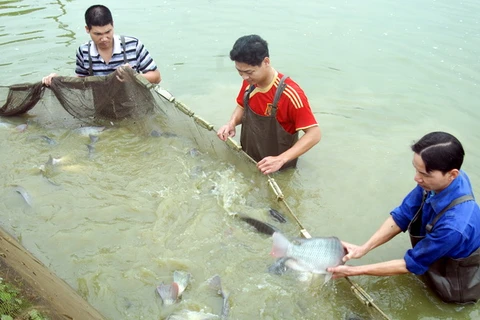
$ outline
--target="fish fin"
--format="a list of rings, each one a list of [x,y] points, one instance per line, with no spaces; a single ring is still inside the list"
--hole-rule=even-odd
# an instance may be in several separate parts
[[[331,279],[333,274],[331,272],[327,272],[325,275],[324,280],[324,284],[325,284]]]
[[[305,265],[294,259],[289,259],[285,261],[285,265],[289,268],[297,271],[304,272],[311,272],[311,268],[305,266]]]
[[[268,268],[268,272],[273,274],[280,275],[281,275],[287,271],[287,266],[286,268],[285,262],[290,258],[286,257],[281,257],[283,258],[280,258]]]
[[[54,165],[54,161],[52,156],[50,154],[49,157],[46,163],[44,164],[46,165],[54,166],[52,165]]]
[[[95,135],[91,134],[90,133],[89,137],[92,144],[96,143],[98,141],[99,137]]]
[[[222,290],[223,303],[221,313],[221,319],[224,320],[228,319],[229,312],[230,308],[229,298],[230,294],[225,294]]]
[[[179,296],[183,293],[185,289],[188,285],[190,280],[191,274],[186,272],[178,271],[174,271],[173,280],[178,286],[178,296]]]
[[[276,228],[269,224],[250,217],[249,216],[238,214],[239,218],[252,226],[258,231],[265,234],[270,235],[274,235],[272,234],[279,230],[276,229]]]
[[[278,212],[277,210],[270,208],[269,211],[270,215],[277,221],[281,223],[285,223],[286,221],[286,220],[283,215]]]
[[[162,299],[163,303],[166,305],[170,305],[175,303],[178,297],[178,286],[175,282],[171,284],[173,285],[166,285],[162,283],[162,284],[157,287],[157,291]]]
[[[273,244],[272,249],[270,253],[273,257],[275,257],[279,258],[285,256],[286,253],[290,244],[289,240],[282,234],[278,232],[274,232],[272,236],[273,240]]]
[[[29,124],[21,124],[15,127],[15,129],[19,132],[23,132],[27,129],[28,125]]]
[[[214,275],[214,276],[209,279],[208,278],[208,283],[211,288],[220,292],[221,290],[222,292],[221,279],[219,275]]]
[[[299,272],[297,276],[297,280],[303,282],[311,282],[314,278],[315,275],[313,273],[309,272]]]
[[[22,187],[18,185],[13,185],[15,191],[21,195],[21,196],[27,204],[31,207],[32,207],[32,201],[30,196],[26,190]]]

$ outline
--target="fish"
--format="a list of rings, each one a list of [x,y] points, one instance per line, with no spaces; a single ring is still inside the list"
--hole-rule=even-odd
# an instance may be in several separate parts
[[[60,158],[53,158],[50,154],[48,159],[44,164],[39,167],[41,172],[45,175],[49,175],[55,171],[54,167],[58,164],[61,163],[62,159]]]
[[[177,137],[177,135],[173,133],[164,131],[163,132],[159,129],[154,129],[150,132],[150,136],[155,137],[164,137],[168,138],[173,137]]]
[[[185,290],[188,285],[190,281],[191,274],[186,272],[178,271],[174,271],[173,280],[172,284],[168,285],[161,283],[157,288],[158,293],[162,299],[164,305],[171,305],[177,302],[177,301]]]
[[[27,129],[28,125],[29,124],[21,124],[16,126],[13,124],[4,122],[0,122],[0,128],[5,128],[10,129],[15,128],[15,130],[19,132],[23,132]]]
[[[255,219],[243,214],[238,214],[239,218],[252,226],[258,231],[265,234],[269,235],[273,235],[274,233],[279,231],[277,228],[269,224],[256,219]]]
[[[29,124],[21,124],[15,127],[15,129],[19,132],[23,132],[27,129],[28,125]]]
[[[89,158],[92,158],[95,151],[95,144],[99,139],[99,137],[95,135],[91,134],[89,134],[90,142],[89,144],[86,144],[88,150]]]
[[[286,220],[283,215],[278,212],[277,210],[270,208],[269,211],[270,215],[277,221],[281,223],[285,223],[286,221]]]
[[[327,272],[327,268],[337,266],[343,264],[342,258],[345,256],[345,250],[340,240],[336,237],[321,237],[306,239],[297,239],[298,244],[292,243],[282,233],[276,232],[272,235],[273,243],[270,255],[274,257],[279,258],[272,268],[276,271],[281,271],[283,267],[292,269],[297,271],[325,275],[324,283],[328,282],[331,278],[332,274]]]
[[[29,140],[40,139],[46,142],[47,144],[51,145],[55,145],[58,143],[53,139],[51,138],[46,135],[32,135],[27,138]]]
[[[94,126],[89,126],[85,127],[81,127],[73,130],[73,132],[74,132],[83,136],[97,135],[103,132],[106,128],[105,126],[96,127]]]
[[[228,318],[229,311],[230,309],[229,298],[229,294],[224,291],[221,284],[221,279],[219,275],[214,276],[208,280],[210,287],[217,291],[217,292],[223,299],[222,311],[221,312],[220,319],[224,320]]]
[[[26,203],[31,207],[33,206],[33,202],[31,197],[27,191],[22,186],[16,185],[12,185],[12,186],[16,192],[20,194]]]
[[[220,316],[211,313],[207,313],[200,311],[182,310],[182,311],[172,314],[165,319],[170,320],[209,320],[220,319]]]
[[[13,128],[14,126],[13,124],[2,122],[0,122],[0,128]]]
[[[178,287],[178,283],[177,285],[175,282],[170,285],[161,284],[157,287],[157,291],[161,298],[164,305],[171,305],[175,303],[177,301],[179,288]]]
[[[154,130],[156,129],[152,130],[150,133],[150,136],[155,137],[159,137],[163,134],[158,130]]]

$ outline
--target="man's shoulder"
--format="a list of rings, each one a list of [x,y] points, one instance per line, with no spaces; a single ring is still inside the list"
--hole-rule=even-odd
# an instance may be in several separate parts
[[[289,91],[294,91],[301,95],[304,95],[304,91],[303,90],[296,81],[291,78],[290,76],[286,75],[284,82],[286,85],[286,90],[288,87]],[[278,73],[277,78],[278,76],[278,82],[280,82],[280,81],[285,75],[281,73]]]
[[[79,51],[84,53],[88,53],[88,49],[91,42],[91,40],[88,41],[80,45],[78,49]]]
[[[137,38],[132,36],[124,35],[118,35],[118,39],[120,39],[121,41],[122,36],[124,40],[126,45],[132,45],[132,44],[136,45],[141,41]]]

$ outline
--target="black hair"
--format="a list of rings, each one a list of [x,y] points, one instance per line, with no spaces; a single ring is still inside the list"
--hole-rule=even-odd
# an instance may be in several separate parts
[[[453,169],[460,169],[462,165],[465,153],[460,141],[451,134],[443,132],[432,132],[427,134],[411,146],[412,151],[419,155],[422,159],[425,165],[425,168],[428,173],[435,170],[439,170],[444,174]]]
[[[257,35],[247,35],[241,37],[237,39],[230,53],[230,60],[238,62],[245,63],[252,66],[260,66],[265,58],[265,57],[269,57],[268,44],[264,39]]]
[[[110,11],[106,6],[100,5],[93,5],[86,10],[85,15],[85,22],[89,30],[90,28],[91,30],[92,26],[105,26],[109,24],[113,24],[113,20],[112,15]]]

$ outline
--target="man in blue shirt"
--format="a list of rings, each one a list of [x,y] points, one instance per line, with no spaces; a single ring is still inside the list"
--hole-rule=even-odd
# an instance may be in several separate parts
[[[409,231],[413,248],[407,251],[403,259],[393,260],[374,264],[359,266],[343,265],[327,269],[332,272],[334,278],[359,275],[369,275],[382,276],[404,274],[409,272],[419,275],[424,275],[428,285],[446,302],[467,303],[476,302],[480,297],[480,209],[474,199],[471,185],[466,173],[460,170],[464,157],[464,150],[460,142],[453,136],[444,132],[432,132],[423,137],[410,148],[414,151],[413,164],[416,171],[414,179],[417,185],[405,198],[401,204],[391,212],[390,216],[365,244],[358,246],[346,242],[342,242],[347,252],[343,261],[360,258],[375,248],[385,243],[401,232]]]

